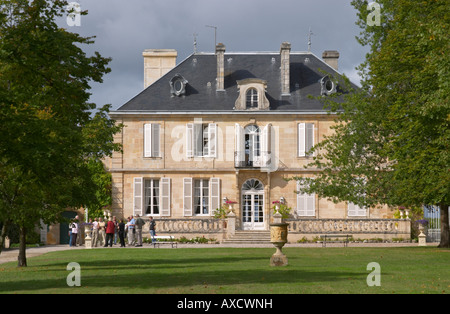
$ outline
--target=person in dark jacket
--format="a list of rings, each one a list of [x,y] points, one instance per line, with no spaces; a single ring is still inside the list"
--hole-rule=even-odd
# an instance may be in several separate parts
[[[155,237],[156,235],[156,225],[155,221],[154,221],[152,216],[150,216],[149,219],[149,225],[150,223],[149,229],[153,245],[156,241]]]
[[[118,225],[118,232],[121,245],[121,247],[125,247],[125,226],[124,219],[121,219],[119,224]]]

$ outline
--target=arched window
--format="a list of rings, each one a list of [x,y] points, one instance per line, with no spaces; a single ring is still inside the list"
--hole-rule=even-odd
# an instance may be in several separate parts
[[[258,93],[256,89],[254,88],[249,88],[246,93],[246,105],[247,109],[252,108],[258,108]]]

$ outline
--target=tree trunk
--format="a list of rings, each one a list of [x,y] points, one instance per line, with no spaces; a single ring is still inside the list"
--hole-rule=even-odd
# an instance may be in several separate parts
[[[18,267],[25,267],[27,266],[26,255],[26,227],[22,226],[20,226],[19,236],[20,238],[18,261]]]
[[[4,221],[3,224],[0,236],[0,255],[4,246],[4,243],[7,232],[7,230],[9,226],[9,222],[8,221]]]
[[[449,209],[448,211],[449,206],[446,204],[440,204],[440,219],[441,235],[441,239],[440,243],[438,247],[443,248],[450,248],[450,239],[449,218]]]

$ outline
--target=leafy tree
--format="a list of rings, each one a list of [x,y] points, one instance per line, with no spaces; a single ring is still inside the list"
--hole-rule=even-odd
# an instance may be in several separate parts
[[[109,105],[102,107],[93,115],[96,105],[89,102],[90,82],[102,82],[102,76],[111,70],[106,66],[111,59],[101,57],[97,52],[91,57],[86,56],[80,46],[93,43],[93,37],[86,38],[58,27],[55,20],[66,13],[67,1],[29,0],[0,0],[0,181],[0,217],[6,225],[13,223],[20,227],[20,240],[19,266],[26,266],[25,241],[26,232],[42,219],[46,224],[61,220],[61,212],[68,208],[78,208],[95,199],[96,185],[93,181],[93,173],[89,166],[91,162],[112,154],[119,146],[113,143],[113,136],[122,127],[108,118]]]
[[[377,1],[381,6],[380,26],[366,22],[373,12],[368,10],[368,1],[356,0],[351,3],[358,11],[358,24],[362,29],[358,42],[371,48],[364,63],[358,67],[363,77],[361,90],[351,89],[350,83],[345,84],[347,95],[339,95],[344,101],[333,98],[324,99],[331,111],[338,113],[333,135],[327,137],[313,149],[316,153],[314,160],[308,167],[316,167],[321,170],[315,179],[294,178],[303,181],[303,192],[315,193],[335,201],[349,201],[362,206],[375,206],[379,204],[414,206],[426,204],[438,204],[441,209],[441,247],[449,247],[448,207],[450,203],[450,126],[450,84],[448,80],[450,69],[449,40],[450,8],[445,0],[416,1],[400,0],[385,0]]]

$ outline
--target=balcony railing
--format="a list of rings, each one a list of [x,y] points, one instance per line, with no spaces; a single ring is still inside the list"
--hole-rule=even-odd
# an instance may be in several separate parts
[[[269,167],[271,164],[271,152],[259,152],[259,154],[252,154],[254,155],[249,154],[244,151],[236,151],[234,155],[235,168],[246,168],[248,169]]]

